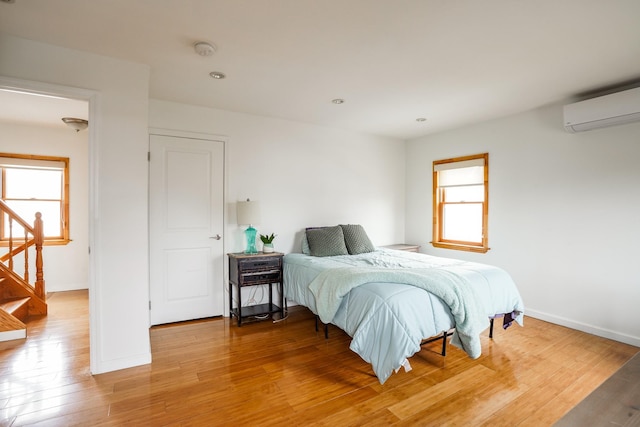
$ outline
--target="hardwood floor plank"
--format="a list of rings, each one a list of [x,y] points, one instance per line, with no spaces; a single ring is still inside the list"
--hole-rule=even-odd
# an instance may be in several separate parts
[[[416,393],[400,402],[387,408],[400,419],[405,419],[413,415],[417,412],[428,410],[435,406],[440,406],[442,402],[446,401],[468,383],[476,383],[484,381],[491,381],[495,375],[495,372],[481,365],[477,365],[455,376]]]
[[[228,319],[216,318],[155,327],[150,330],[153,364],[92,376],[89,371],[88,303],[86,290],[52,294],[49,299],[49,315],[29,322],[29,337],[22,344],[0,347],[0,426],[40,425],[45,426],[211,426],[235,424],[264,425],[388,426],[425,425],[547,426],[553,424],[635,354],[638,348],[526,317],[524,328],[515,326],[506,331],[497,328],[493,340],[482,336],[483,356],[473,361],[457,348],[449,346],[446,359],[439,356],[440,343],[429,344],[410,359],[412,371],[394,373],[382,386],[367,363],[349,349],[350,338],[342,331],[330,325],[328,339],[314,329],[314,316],[304,308],[292,307],[287,320],[277,323],[266,321],[245,324],[240,328]]]

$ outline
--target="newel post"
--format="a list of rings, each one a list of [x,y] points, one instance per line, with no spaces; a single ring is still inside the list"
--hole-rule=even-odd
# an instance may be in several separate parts
[[[45,299],[45,284],[43,270],[43,264],[42,251],[44,238],[43,229],[43,222],[41,218],[42,214],[40,212],[36,212],[34,226],[34,235],[36,254],[36,271],[35,292],[38,297]]]

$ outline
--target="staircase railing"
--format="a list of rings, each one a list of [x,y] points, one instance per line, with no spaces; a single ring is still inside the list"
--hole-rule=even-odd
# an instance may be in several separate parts
[[[30,225],[8,206],[4,201],[0,200],[0,204],[1,220],[4,221],[5,235],[9,239],[4,241],[8,247],[8,252],[0,256],[0,261],[6,265],[10,271],[16,274],[27,284],[33,288],[35,294],[40,298],[44,300],[46,295],[43,267],[42,249],[44,240],[43,223],[40,212],[36,213],[33,227]],[[30,247],[35,247],[35,260],[31,259],[30,254]],[[19,259],[22,253],[23,264],[15,264],[14,259]],[[22,234],[18,233],[14,233],[14,225],[23,230]],[[30,281],[30,271],[35,270],[35,280]]]

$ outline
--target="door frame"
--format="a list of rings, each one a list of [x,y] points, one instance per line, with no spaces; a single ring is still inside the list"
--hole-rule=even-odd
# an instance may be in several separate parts
[[[148,141],[148,151],[150,154],[151,135],[161,136],[165,136],[221,142],[223,143],[223,202],[222,223],[223,233],[222,238],[223,256],[226,256],[227,217],[228,183],[228,136],[222,135],[162,128],[154,127],[150,127],[148,132],[149,136]],[[228,290],[226,284],[228,281],[228,262],[223,262],[223,275],[222,279],[223,293],[223,316],[228,317],[228,309],[226,301],[228,296]],[[147,233],[148,248],[150,252],[150,228]],[[148,322],[150,328],[151,326],[151,317],[149,309],[148,316]],[[151,291],[151,283],[149,280],[148,286],[149,296]],[[150,191],[147,191],[147,197],[150,198]],[[148,161],[148,169],[147,173],[149,173],[150,163]],[[151,264],[149,259],[148,267],[150,270]],[[149,207],[150,201],[148,198],[147,204]],[[150,278],[150,271],[148,273]]]
[[[0,75],[0,88],[43,95],[54,96],[85,101],[88,103],[88,120],[91,125],[88,129],[88,205],[89,214],[88,221],[88,240],[90,253],[88,271],[89,317],[89,369],[91,373],[100,372],[100,337],[102,333],[98,314],[101,308],[97,296],[101,287],[97,261],[101,258],[99,241],[100,237],[96,221],[98,211],[99,189],[97,173],[98,169],[98,153],[99,141],[97,135],[102,123],[100,102],[101,102],[100,92],[92,90],[43,82],[11,78]]]

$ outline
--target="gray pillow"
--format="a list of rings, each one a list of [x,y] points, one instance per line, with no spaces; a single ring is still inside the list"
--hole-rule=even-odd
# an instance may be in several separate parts
[[[367,253],[375,251],[375,248],[368,237],[364,229],[361,225],[350,224],[348,225],[340,225],[344,235],[345,244],[350,255],[354,255],[363,253]]]
[[[302,238],[301,247],[302,253],[306,255],[310,255],[310,250],[308,241],[306,233],[306,230],[303,234]]]
[[[333,227],[311,228],[306,228],[306,235],[309,245],[310,255],[320,257],[342,255],[348,255],[348,251],[346,247],[343,232],[341,226],[335,226]]]

